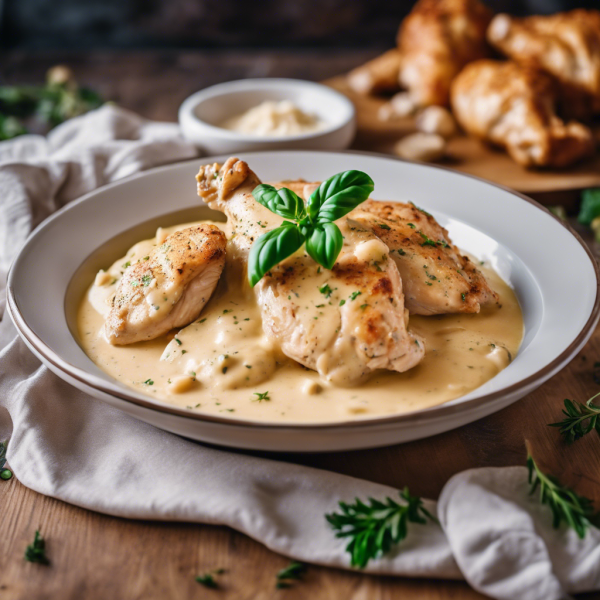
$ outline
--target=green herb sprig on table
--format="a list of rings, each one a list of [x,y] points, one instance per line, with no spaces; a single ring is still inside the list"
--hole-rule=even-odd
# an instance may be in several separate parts
[[[352,170],[337,174],[323,182],[311,195],[306,204],[296,193],[287,188],[277,189],[271,185],[261,184],[252,191],[255,200],[274,213],[285,219],[281,226],[260,236],[252,246],[249,257],[248,272],[249,283],[253,286],[271,269],[305,245],[306,251],[317,263],[328,269],[332,268],[343,246],[343,235],[334,221],[341,218],[367,199],[374,188],[374,183],[368,175],[360,171]]]
[[[346,550],[351,554],[351,565],[363,569],[369,561],[389,552],[392,546],[397,544],[405,538],[407,534],[408,523],[426,524],[428,519],[438,524],[437,519],[428,511],[424,507],[421,499],[410,495],[407,487],[399,494],[406,504],[400,504],[388,497],[383,502],[370,498],[366,504],[357,498],[353,504],[339,503],[341,513],[326,514],[326,519],[336,532],[336,538],[351,538]]]
[[[590,188],[582,191],[580,210],[578,216],[578,220],[581,224],[589,226],[594,233],[596,241],[600,243],[600,188]]]
[[[584,403],[567,399],[564,400],[564,408],[562,412],[565,416],[564,420],[548,425],[552,427],[558,427],[561,434],[567,442],[571,443],[579,439],[590,432],[594,430],[600,435],[600,407],[593,404],[593,400],[598,397],[600,392],[590,398]]]
[[[28,121],[35,117],[40,125],[47,130],[71,118],[85,113],[102,105],[103,101],[96,92],[78,85],[70,69],[60,65],[48,70],[46,84],[42,86],[0,86],[0,140],[10,139],[26,133],[29,125]]]
[[[26,561],[45,565],[49,565],[50,562],[46,555],[45,541],[40,534],[39,530],[35,530],[34,542],[27,546],[24,557]]]
[[[293,560],[288,566],[278,572],[276,576],[276,589],[284,589],[292,586],[291,580],[299,580],[303,578],[308,567],[304,564]]]
[[[200,584],[207,588],[212,589],[217,589],[220,587],[214,577],[216,575],[220,575],[225,573],[225,569],[220,569],[216,569],[203,574],[199,575],[195,577],[195,581]]]
[[[530,454],[527,455],[527,466],[529,471],[528,478],[530,485],[530,495],[533,495],[539,487],[540,502],[549,506],[553,515],[553,527],[557,528],[564,522],[575,530],[579,538],[583,539],[589,526],[593,524],[590,519],[595,516],[592,503],[589,499],[579,495],[568,487],[564,486],[554,477],[542,472]]]
[[[4,480],[8,480],[12,478],[13,474],[11,470],[4,467],[6,463],[6,450],[7,446],[6,442],[0,442],[0,479]]]

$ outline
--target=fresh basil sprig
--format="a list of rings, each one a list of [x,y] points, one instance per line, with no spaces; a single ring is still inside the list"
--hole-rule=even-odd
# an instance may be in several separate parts
[[[373,180],[364,172],[353,170],[337,174],[323,182],[311,195],[306,204],[295,192],[287,188],[277,189],[270,185],[262,184],[253,189],[253,198],[272,212],[286,219],[281,226],[261,236],[252,246],[249,257],[248,276],[250,284],[254,287],[269,270],[298,250],[304,243],[307,252],[317,263],[328,269],[332,268],[343,246],[343,235],[334,221],[341,218],[367,199],[374,188]]]

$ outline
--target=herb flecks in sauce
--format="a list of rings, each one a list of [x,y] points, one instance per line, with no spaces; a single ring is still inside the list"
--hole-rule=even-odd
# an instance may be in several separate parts
[[[358,419],[402,413],[433,406],[460,396],[481,385],[509,363],[509,356],[517,353],[522,331],[522,322],[519,308],[513,293],[488,266],[481,267],[494,289],[500,293],[502,308],[485,307],[479,315],[450,315],[439,317],[410,316],[409,329],[425,339],[426,356],[418,370],[406,373],[381,372],[349,394],[348,389],[322,382],[317,374],[286,358],[264,335],[260,313],[254,294],[247,287],[233,256],[229,256],[226,268],[213,297],[197,321],[169,336],[127,347],[112,347],[99,336],[103,318],[94,308],[101,311],[115,288],[94,285],[83,301],[79,316],[80,341],[86,352],[99,367],[130,387],[181,408],[192,406],[206,414],[235,415],[241,418],[262,421],[329,422],[349,417]],[[327,269],[315,270],[316,279],[308,279],[289,292],[295,309],[313,311],[318,318],[313,322],[320,332],[335,335],[341,323],[331,318],[331,314],[342,316],[347,310],[361,312],[367,319],[369,308],[359,309],[369,301],[356,285],[335,286]],[[157,240],[151,239],[136,244],[135,249],[106,269],[107,273],[120,277],[123,263],[130,259],[132,264],[149,254]],[[174,393],[168,381],[174,382],[195,372],[194,383],[183,393]],[[318,394],[309,395],[304,385],[308,378],[322,387]],[[268,390],[271,401],[253,402],[255,389],[262,393]],[[327,283],[332,289],[331,297],[327,298],[317,289]],[[423,278],[437,287],[437,282],[423,271]],[[225,363],[219,362],[218,355],[229,355]],[[144,384],[150,375],[154,385]]]

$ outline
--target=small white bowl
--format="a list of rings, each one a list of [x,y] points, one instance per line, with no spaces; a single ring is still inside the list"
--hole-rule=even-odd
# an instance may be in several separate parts
[[[179,122],[184,136],[207,153],[216,154],[255,150],[286,149],[307,149],[338,150],[347,148],[353,140],[356,129],[355,109],[351,101],[341,94],[321,84],[299,80],[270,78],[239,80],[215,85],[194,94],[183,102],[179,111]],[[277,101],[290,100],[305,112],[315,115],[327,125],[322,129],[294,136],[276,137],[243,134],[217,126],[229,117],[241,114],[265,101]]]

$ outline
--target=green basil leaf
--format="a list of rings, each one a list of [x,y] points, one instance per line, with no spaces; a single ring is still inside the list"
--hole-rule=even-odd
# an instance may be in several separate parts
[[[313,192],[308,201],[308,212],[312,221],[318,223],[332,222],[342,217],[366,200],[375,187],[373,181],[365,172],[350,170],[335,175],[324,182]]]
[[[286,219],[298,220],[304,217],[306,213],[304,202],[296,193],[287,188],[276,189],[275,187],[267,184],[261,184],[256,187],[252,193],[257,202],[269,209],[272,212]]]
[[[288,257],[301,247],[304,241],[304,237],[297,226],[285,220],[281,227],[272,230],[259,237],[254,243],[250,251],[248,265],[248,278],[251,286],[254,287],[263,276],[271,269],[284,259]]]
[[[600,188],[591,188],[583,191],[582,194],[582,200],[580,210],[578,217],[579,222],[585,225],[590,225],[592,221],[600,215]]]
[[[331,222],[324,222],[316,225],[312,231],[307,237],[306,242],[306,251],[316,262],[328,269],[332,268],[343,246],[343,236],[337,225]]]

